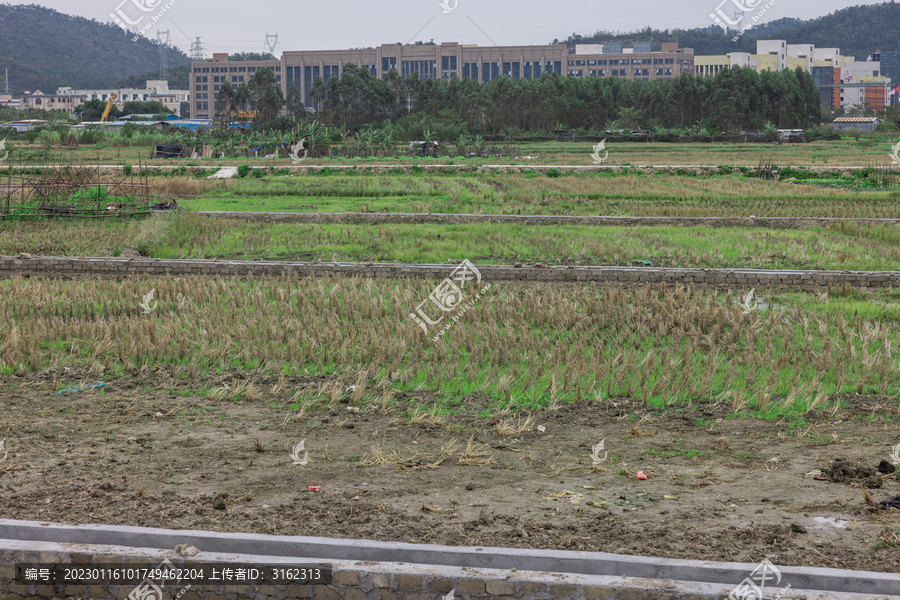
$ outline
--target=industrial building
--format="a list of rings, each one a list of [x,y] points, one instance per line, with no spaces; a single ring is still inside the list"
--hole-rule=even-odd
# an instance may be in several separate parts
[[[888,56],[887,72],[881,62],[888,53],[878,52],[868,57],[866,61],[857,61],[851,56],[841,56],[839,48],[817,48],[811,44],[789,44],[782,40],[758,40],[756,54],[734,52],[724,55],[694,56],[695,76],[714,76],[724,70],[735,66],[748,67],[760,72],[800,68],[812,74],[815,84],[820,90],[823,110],[832,111],[840,107],[847,109],[863,105],[872,111],[882,109],[891,97],[890,92],[900,79],[896,64],[898,51]]]
[[[481,82],[489,82],[504,75],[517,79],[539,78],[546,73],[557,73],[562,76],[615,78],[635,81],[670,80],[684,73],[694,73],[694,54],[691,48],[679,48],[676,43],[662,44],[660,51],[652,52],[649,44],[637,44],[632,48],[623,48],[619,45],[579,45],[571,55],[564,45],[485,47],[452,42],[435,45],[402,46],[395,44],[386,44],[376,48],[321,51],[293,51],[283,53],[281,61],[229,61],[227,54],[214,54],[211,59],[193,63],[191,76],[192,116],[196,118],[213,118],[216,110],[215,98],[223,81],[238,85],[249,79],[261,67],[271,67],[286,96],[291,85],[296,85],[307,106],[311,106],[310,91],[314,82],[320,77],[326,84],[331,77],[340,77],[345,65],[350,63],[368,70],[373,77],[385,78],[392,69],[405,78],[415,72],[420,79],[470,79]]]

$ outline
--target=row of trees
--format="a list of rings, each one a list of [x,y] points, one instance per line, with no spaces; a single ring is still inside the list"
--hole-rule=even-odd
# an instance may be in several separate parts
[[[373,78],[367,70],[348,63],[339,78],[317,79],[309,92],[315,116],[326,125],[354,131],[363,126],[397,120],[411,113],[435,119],[452,119],[464,125],[469,134],[495,134],[508,130],[550,130],[560,123],[583,128],[600,128],[613,121],[628,122],[634,127],[689,127],[699,124],[712,129],[733,131],[762,129],[769,121],[779,128],[805,128],[821,120],[821,98],[810,74],[801,70],[759,73],[749,68],[729,68],[713,77],[684,75],[667,82],[660,80],[645,82],[599,77],[577,78],[546,74],[539,79],[513,79],[506,76],[485,84],[470,79],[420,80],[415,73],[403,80],[395,69],[384,79]],[[249,82],[234,89],[227,81],[218,92],[218,118],[223,126],[240,119],[240,115],[254,114],[254,124],[264,129],[292,127],[292,121],[306,118],[304,102],[294,84],[285,99],[271,69],[258,70]]]
[[[135,114],[149,114],[163,116],[171,113],[160,101],[130,101],[124,103],[120,110],[115,104],[110,109],[109,119],[114,120],[123,116]],[[86,121],[100,121],[108,102],[98,99],[94,99],[77,106],[74,110],[75,114],[81,114],[81,120]]]

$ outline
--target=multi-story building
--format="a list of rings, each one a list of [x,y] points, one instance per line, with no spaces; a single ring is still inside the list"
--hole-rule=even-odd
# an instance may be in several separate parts
[[[191,115],[193,119],[210,119],[214,117],[216,109],[216,97],[222,84],[228,81],[235,87],[248,82],[259,69],[269,68],[275,73],[277,81],[282,84],[283,92],[288,93],[282,81],[282,62],[277,60],[269,61],[230,61],[228,53],[214,53],[213,58],[205,61],[193,63],[190,79],[190,93],[193,100]]]
[[[695,74],[699,76],[715,75],[728,68],[735,67],[745,67],[756,68],[756,61],[750,53],[736,52],[723,55],[694,56]]]
[[[832,111],[842,106],[846,108],[856,105],[866,105],[870,109],[881,109],[891,96],[889,83],[900,81],[897,62],[900,58],[900,45],[895,52],[877,52],[865,61],[855,61],[854,57],[842,56],[839,48],[817,48],[811,44],[788,44],[783,40],[758,40],[757,45],[757,54],[733,53],[726,55],[694,56],[695,74],[701,76],[713,76],[725,69],[735,66],[748,66],[759,72],[767,70],[776,71],[799,68],[812,74],[821,95],[823,110]]]
[[[310,92],[315,81],[320,77],[326,84],[331,77],[340,77],[345,65],[350,63],[368,70],[373,77],[384,78],[394,69],[403,79],[415,73],[421,79],[471,79],[481,82],[489,82],[502,76],[518,79],[540,78],[544,73],[557,73],[563,76],[616,78],[635,81],[670,80],[684,73],[694,73],[694,57],[692,48],[679,48],[677,44],[663,44],[660,52],[652,52],[649,44],[636,44],[634,48],[625,49],[612,44],[577,46],[574,55],[563,45],[484,47],[454,43],[443,43],[439,45],[405,46],[386,44],[376,48],[321,51],[285,51],[280,61],[239,62],[229,61],[227,54],[214,54],[212,59],[193,63],[191,79],[193,118],[213,118],[216,108],[215,99],[222,81],[228,80],[237,85],[246,81],[260,67],[272,68],[286,96],[292,84],[296,85],[307,106],[311,106]]]
[[[75,107],[89,100],[88,95],[78,94],[58,94],[54,95],[44,94],[41,90],[37,90],[32,93],[25,92],[23,99],[23,108],[29,109],[48,110],[63,110],[69,113],[74,112]]]
[[[841,106],[848,108],[856,106],[863,106],[869,110],[876,110],[883,109],[888,100],[891,81],[889,77],[881,74],[881,60],[867,60],[847,63],[841,71],[842,84],[873,84],[865,87],[843,87],[841,95]],[[870,59],[875,57],[870,55]]]
[[[787,53],[785,40],[759,40],[757,43],[757,54],[755,57],[757,61],[757,68],[759,71],[766,70],[781,71],[785,69],[787,64],[786,57]]]
[[[893,84],[893,88],[897,88],[900,83],[900,39],[892,49],[881,51],[881,70],[882,74],[890,78]],[[891,104],[896,107],[900,98],[900,93],[893,93],[891,96]]]
[[[159,101],[168,109],[179,115],[182,102],[190,102],[191,92],[187,90],[170,90],[166,80],[148,80],[144,88],[99,89],[81,90],[75,90],[70,87],[59,87],[55,97],[72,97],[79,101],[64,103],[72,109],[84,101],[97,100],[107,102],[111,94],[117,94],[113,104],[121,109],[126,102],[137,101]]]
[[[12,94],[8,93],[0,93],[0,108],[14,108],[19,109],[23,108],[23,99],[16,97]]]

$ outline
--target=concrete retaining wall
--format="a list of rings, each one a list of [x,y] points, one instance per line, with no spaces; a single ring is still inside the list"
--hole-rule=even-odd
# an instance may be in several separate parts
[[[300,546],[300,550],[291,554],[247,554],[217,548],[211,540],[195,539],[204,532],[147,530],[149,536],[162,533],[181,543],[195,543],[200,553],[185,559],[173,550],[136,544],[128,546],[0,539],[0,600],[16,600],[23,597],[125,600],[138,587],[133,584],[51,584],[15,581],[15,563],[74,564],[106,568],[125,567],[157,567],[165,559],[178,566],[215,563],[216,567],[250,565],[278,567],[331,564],[334,575],[331,585],[301,585],[278,583],[267,585],[198,581],[164,585],[163,599],[192,600],[289,600],[295,598],[321,600],[443,600],[451,590],[461,600],[722,600],[758,566],[739,563],[717,563],[559,551],[516,550],[493,548],[445,548],[454,552],[468,554],[476,562],[484,555],[499,553],[502,558],[521,562],[521,567],[496,568],[428,563],[422,559],[398,562],[417,547],[406,543],[399,549],[384,547],[378,560],[330,559],[315,547],[303,550],[302,540],[325,541],[352,555],[355,543],[378,544],[359,540],[326,540],[322,538],[287,538],[283,541]],[[812,600],[894,600],[893,590],[900,592],[900,575],[799,567],[779,567],[779,584],[766,587],[767,596]],[[618,560],[620,574],[595,574],[568,571],[572,559],[593,567],[595,573],[610,572],[606,557]],[[630,573],[629,557],[635,561],[638,572],[648,565],[672,574],[673,578],[645,577]],[[245,553],[278,537],[243,534]],[[553,566],[548,570],[530,570],[526,554]],[[205,534],[227,543],[235,534]],[[106,526],[79,526],[94,528],[96,537],[101,537]],[[51,533],[56,526],[45,524]]]
[[[19,276],[123,278],[138,275],[214,275],[229,277],[294,275],[299,277],[314,276],[351,276],[381,278],[410,278],[438,280],[448,277],[456,265],[280,262],[257,261],[180,260],[106,258],[30,257],[0,257],[0,278]],[[639,267],[543,266],[522,266],[480,265],[479,269],[485,281],[546,282],[550,283],[591,282],[631,285],[638,284],[678,283],[738,287],[769,287],[806,288],[850,285],[854,287],[886,288],[900,285],[900,271],[875,272],[729,269],[690,269]]]
[[[353,224],[383,225],[392,224],[454,224],[507,223],[530,226],[553,225],[624,226],[650,226],[655,225],[729,227],[760,227],[776,229],[794,229],[828,225],[838,222],[849,222],[865,224],[900,224],[900,219],[856,219],[799,217],[795,218],[731,217],[660,217],[541,215],[455,214],[431,213],[331,213],[200,211],[199,215],[214,218],[230,218],[248,221],[274,223]]]

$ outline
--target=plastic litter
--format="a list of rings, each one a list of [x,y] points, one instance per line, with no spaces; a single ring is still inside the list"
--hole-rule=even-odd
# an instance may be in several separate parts
[[[71,388],[57,392],[57,395],[61,395],[66,392],[78,392],[90,389],[105,387],[105,383],[102,382],[97,384],[89,386],[82,388]]]
[[[643,480],[647,479],[647,478],[643,471],[638,471],[636,475],[636,478],[639,480]]]
[[[316,492],[321,491],[321,486],[309,486],[309,491],[312,492]]]

